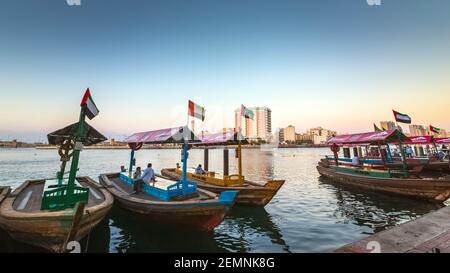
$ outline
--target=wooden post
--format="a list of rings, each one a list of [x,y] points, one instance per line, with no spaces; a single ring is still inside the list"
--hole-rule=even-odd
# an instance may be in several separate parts
[[[206,146],[204,149],[204,168],[205,172],[208,172],[209,166],[209,150]]]
[[[223,172],[224,176],[228,176],[229,174],[229,152],[228,148],[225,147],[223,151]]]
[[[238,145],[237,151],[238,153],[238,169],[239,179],[242,179],[242,150],[241,143],[239,140]]]

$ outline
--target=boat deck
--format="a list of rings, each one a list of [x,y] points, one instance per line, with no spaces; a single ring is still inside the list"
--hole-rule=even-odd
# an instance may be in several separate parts
[[[114,187],[115,188],[122,193],[129,195],[136,198],[152,201],[161,201],[161,200],[146,193],[142,192],[135,194],[133,187],[126,183],[118,177],[108,177]],[[158,176],[155,183],[155,187],[162,189],[167,189],[167,186],[174,184],[174,181],[159,177]],[[211,198],[207,196],[200,193],[194,196],[190,196],[189,200],[204,200]]]
[[[380,232],[361,240],[339,248],[334,252],[346,252],[357,253],[372,252],[375,245],[377,247],[376,252],[389,253],[434,253],[438,252],[443,253],[450,253],[450,221],[447,220],[450,218],[450,207],[445,207],[433,212],[425,215],[417,219],[400,225],[385,231]]]
[[[33,212],[40,211],[41,207],[42,197],[45,185],[45,180],[43,180],[39,183],[34,183],[25,188],[16,198],[13,203],[13,209],[17,211],[24,212]],[[79,184],[90,189],[89,197],[87,207],[92,207],[97,205],[103,202],[105,198],[101,191],[92,187],[89,183],[84,180],[88,178],[77,178]]]

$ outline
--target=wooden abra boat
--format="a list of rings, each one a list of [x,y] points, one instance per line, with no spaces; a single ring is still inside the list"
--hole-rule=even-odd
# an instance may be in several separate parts
[[[210,231],[220,224],[229,210],[235,202],[237,191],[224,191],[220,195],[197,188],[197,184],[191,181],[184,175],[177,181],[170,180],[161,176],[157,177],[156,181],[153,185],[145,184],[142,193],[134,194],[133,186],[135,182],[131,177],[134,160],[134,152],[141,148],[143,144],[183,143],[183,167],[186,168],[188,153],[188,142],[200,141],[186,126],[167,129],[137,133],[125,139],[131,149],[131,155],[129,175],[121,174],[104,174],[100,176],[100,181],[115,198],[118,205],[125,209],[141,215],[153,222],[166,225],[203,231]]]
[[[358,144],[367,143],[380,145],[396,141],[400,144],[408,138],[397,130],[386,130],[388,131],[337,136],[332,138],[328,141],[335,155],[335,163],[333,164],[327,160],[321,160],[317,166],[317,170],[321,175],[340,183],[375,191],[399,195],[406,197],[441,203],[447,200],[450,196],[450,176],[440,173],[429,173],[423,172],[423,166],[419,166],[409,171],[406,160],[403,161],[403,170],[386,168],[387,169],[375,169],[362,165],[358,166],[340,165],[337,159],[338,145]],[[401,146],[402,158],[405,158],[403,149]]]
[[[41,247],[53,252],[66,252],[69,243],[76,248],[77,242],[89,233],[91,229],[101,221],[112,206],[113,202],[112,196],[97,183],[87,177],[76,177],[80,153],[84,145],[90,145],[105,141],[105,137],[85,122],[86,115],[92,119],[98,112],[87,88],[82,102],[79,121],[55,132],[48,134],[48,143],[54,145],[60,145],[59,152],[61,159],[61,167],[55,179],[43,179],[27,181],[11,193],[3,188],[0,193],[0,227],[6,231],[13,239]],[[71,160],[71,167],[68,179],[64,178],[66,164]]]
[[[149,194],[151,186],[145,184],[144,191],[138,194],[134,194],[132,180],[124,174],[116,173],[114,174],[104,174],[100,175],[100,181],[114,197],[118,205],[123,208],[143,216],[150,221],[160,224],[203,231],[209,231],[213,229],[222,222],[226,214],[233,204],[236,193],[228,191],[223,193],[219,196],[215,194],[198,188],[195,193],[184,197],[172,197],[169,201],[165,201],[153,195]],[[174,181],[158,177],[154,187],[162,192],[166,192],[168,187],[174,185]]]
[[[0,226],[14,239],[26,243],[39,246],[52,252],[65,252],[67,243],[71,241],[79,241],[87,235],[105,216],[113,204],[113,198],[102,186],[91,179],[87,177],[77,177],[78,184],[82,187],[89,189],[89,195],[87,204],[82,203],[74,208],[70,208],[62,210],[41,210],[41,205],[46,183],[46,180],[35,180],[27,181],[6,197],[0,206]]]
[[[198,175],[191,171],[187,171],[187,177],[191,180],[196,182],[198,187],[218,194],[230,190],[234,190],[239,191],[236,200],[237,204],[257,206],[264,206],[269,203],[284,183],[284,180],[269,180],[266,184],[262,184],[245,180],[239,184],[228,184],[224,186],[217,185],[209,182],[214,180],[225,181],[231,181],[229,180],[223,179],[223,176],[213,172],[209,172],[205,175]],[[179,169],[173,168],[161,169],[162,175],[174,180],[179,180],[183,172]]]
[[[195,143],[196,146],[205,146],[204,153],[204,162],[205,174],[196,174],[194,170],[186,170],[187,177],[191,180],[196,182],[198,187],[216,193],[220,193],[227,190],[235,190],[239,191],[236,202],[239,204],[258,206],[264,206],[270,202],[284,183],[284,180],[271,180],[264,184],[254,182],[246,180],[242,174],[242,155],[241,142],[246,141],[240,134],[231,132],[225,133],[211,134],[203,137],[201,143]],[[209,151],[208,146],[216,145],[224,146],[224,174],[222,175],[212,171],[208,171],[208,165]],[[229,175],[228,158],[229,159],[227,145],[237,145],[236,152],[236,156],[238,160],[238,174],[233,174]],[[161,174],[174,180],[178,180],[183,176],[183,171],[179,168],[167,168],[161,170]]]

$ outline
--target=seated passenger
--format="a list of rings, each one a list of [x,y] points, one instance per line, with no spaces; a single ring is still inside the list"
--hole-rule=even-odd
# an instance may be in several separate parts
[[[360,160],[357,154],[355,154],[352,160],[352,165],[357,166],[361,165],[360,164]]]
[[[195,174],[202,175],[207,173],[203,170],[203,169],[201,164],[199,164],[197,168],[195,170]]]
[[[152,164],[150,163],[148,163],[147,167],[144,171],[142,175],[142,179],[144,183],[148,183],[149,184],[151,180],[153,182],[153,186],[156,181],[155,173],[152,167]]]

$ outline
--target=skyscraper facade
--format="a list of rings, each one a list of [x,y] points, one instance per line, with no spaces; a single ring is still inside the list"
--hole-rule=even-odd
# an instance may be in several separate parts
[[[259,139],[267,142],[271,141],[272,135],[272,129],[271,108],[265,107],[254,107],[248,108],[255,114],[253,119],[243,117],[241,114],[241,109],[239,108],[235,110],[235,127],[236,131],[241,130],[241,133],[247,138],[251,140],[257,140]]]

